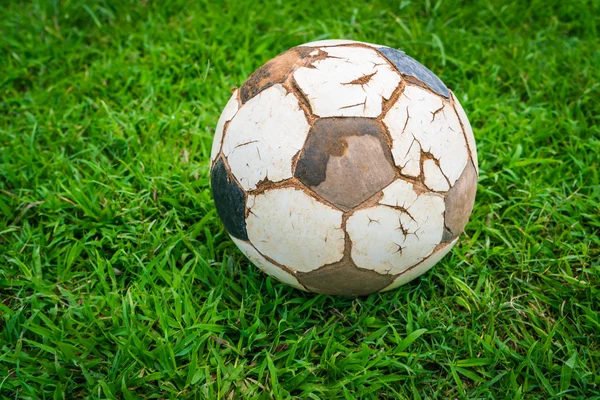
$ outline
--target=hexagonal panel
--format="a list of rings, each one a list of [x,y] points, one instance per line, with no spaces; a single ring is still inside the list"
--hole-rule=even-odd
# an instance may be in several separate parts
[[[282,85],[276,84],[262,91],[243,105],[229,124],[223,141],[222,152],[226,158],[232,173],[245,191],[255,190],[260,181],[267,179],[273,182],[284,180],[292,177],[292,161],[304,144],[309,131],[309,125],[296,97],[292,93],[288,93]]]
[[[415,178],[422,177],[426,185],[430,190],[441,191],[447,191],[458,179],[469,159],[468,147],[458,117],[451,104],[444,103],[439,96],[419,87],[407,85],[402,94],[386,115],[383,121],[387,127],[393,142],[391,151],[396,164],[401,170],[402,174]]]
[[[294,72],[293,77],[308,100],[313,114],[320,117],[350,116],[357,117],[369,117],[376,118],[381,114],[383,100],[389,100],[401,80],[400,76],[388,62],[376,50],[363,47],[346,46],[324,47],[319,49],[328,56],[312,63],[310,67],[300,67]]]
[[[391,185],[384,189],[383,196],[375,206],[361,209],[352,214],[348,219],[346,225],[346,230],[352,243],[351,257],[357,267],[376,271],[380,273],[397,274],[411,267],[429,255],[441,241],[444,228],[444,212],[445,208],[443,196],[432,192],[418,193],[412,184],[399,179]]]
[[[310,196],[303,190],[293,187],[268,190],[258,195],[249,195],[247,201],[249,214],[246,220],[249,240],[259,252],[269,257],[276,262],[296,271],[308,272],[318,268],[323,265],[339,261],[343,257],[344,245],[344,233],[342,229],[342,212],[320,202]]]
[[[373,119],[355,117],[357,118],[325,118],[317,120],[311,130],[295,170],[295,175],[300,181],[320,195],[323,199],[344,210],[348,210],[356,206],[375,194],[391,182],[395,176],[392,157],[381,124]]]

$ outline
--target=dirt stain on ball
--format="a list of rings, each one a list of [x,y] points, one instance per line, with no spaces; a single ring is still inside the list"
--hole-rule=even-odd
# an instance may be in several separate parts
[[[295,177],[325,199],[343,210],[348,210],[368,199],[390,183],[396,177],[390,150],[386,143],[382,127],[378,121],[368,118],[343,118],[335,117],[318,119],[311,130],[295,170]]]
[[[245,81],[240,90],[240,99],[243,104],[264,90],[276,84],[285,82],[298,67],[311,67],[314,62],[321,60],[327,57],[327,53],[308,47],[295,47],[281,54],[269,61],[257,70]]]

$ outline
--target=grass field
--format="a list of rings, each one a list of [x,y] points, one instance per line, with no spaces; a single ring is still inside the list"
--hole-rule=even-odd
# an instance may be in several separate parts
[[[430,398],[600,398],[600,3],[596,1],[435,1],[345,2],[343,7],[324,0],[293,3],[271,0],[254,4],[239,0],[230,2],[41,0],[37,2],[5,1],[0,13],[0,397],[17,398],[286,398],[311,399]],[[457,93],[475,127],[481,170],[475,211],[458,247],[427,275],[396,291],[355,299],[305,294],[268,279],[244,259],[226,235],[215,213],[208,181],[208,156],[215,124],[231,90],[268,59],[296,44],[324,38],[348,38],[400,47],[432,69]]]

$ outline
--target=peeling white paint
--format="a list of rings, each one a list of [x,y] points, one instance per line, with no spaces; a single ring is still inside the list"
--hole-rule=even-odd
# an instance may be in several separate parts
[[[350,40],[334,39],[329,39],[327,40],[323,40],[311,42],[300,45],[300,46],[313,47],[327,47],[343,45],[354,44],[358,44],[365,45],[377,48],[382,46],[374,44],[363,42]]]
[[[465,132],[466,139],[471,153],[471,157],[474,163],[477,173],[479,173],[478,159],[477,158],[476,144],[473,131],[467,116],[462,106],[452,91],[451,94],[452,98],[455,104],[456,111],[460,120],[463,125]]]
[[[327,264],[339,261],[343,257],[344,243],[344,233],[341,228],[342,212],[317,201],[302,190],[291,187],[269,190],[256,196],[248,195],[248,203],[252,205],[249,215],[246,220],[249,240],[260,252],[268,256],[277,262],[295,271],[308,272]]]
[[[426,159],[423,164],[424,180],[425,185],[430,189],[434,191],[446,191],[450,188],[447,181],[439,167],[435,163],[432,159]]]
[[[351,255],[353,260],[358,267],[375,270],[380,273],[397,274],[411,267],[429,255],[442,239],[444,224],[443,214],[445,206],[443,197],[435,193],[424,193],[418,196],[414,191],[411,184],[406,185],[394,183],[384,190],[384,196],[380,202],[390,206],[380,205],[357,211],[349,218],[346,225],[346,229],[353,244]],[[403,207],[406,211],[397,208],[393,206]]]
[[[373,50],[360,47],[326,47],[321,50],[328,52],[328,57],[312,63],[311,68],[302,67],[295,71],[294,77],[299,86],[307,96],[314,114],[321,117],[344,116],[369,117],[378,117],[382,111],[382,98],[389,99],[401,80],[400,75],[390,66],[388,62]],[[368,82],[362,84],[353,82],[369,76]]]
[[[220,150],[223,139],[224,133],[224,127],[227,121],[233,119],[237,112],[239,107],[237,98],[238,94],[238,90],[235,90],[230,99],[223,110],[218,121],[215,132],[212,145],[210,159],[212,164],[218,155]]]
[[[458,242],[458,237],[455,240],[433,253],[426,259],[412,269],[397,277],[389,286],[385,287],[382,291],[386,291],[394,289],[407,283],[422,275],[429,270],[441,260],[454,246]]]
[[[400,167],[403,174],[415,177],[419,175],[420,169],[421,150],[432,154],[439,162],[441,171],[435,173],[429,164],[428,170],[432,176],[425,176],[432,186],[440,187],[439,176],[443,173],[453,185],[460,176],[468,160],[468,152],[467,147],[458,118],[451,106],[443,103],[440,97],[416,86],[406,85],[404,92],[388,112],[383,120],[387,126],[393,139],[392,154],[396,165]]]
[[[292,159],[302,147],[308,134],[309,128],[304,112],[300,109],[297,99],[292,93],[288,94],[281,84],[277,84],[263,91],[244,104],[230,123],[223,142],[223,153],[227,158],[231,171],[246,191],[256,189],[257,183],[267,178],[274,183],[292,177]]]
[[[265,273],[273,277],[279,281],[301,290],[305,290],[304,288],[293,275],[284,270],[278,266],[270,262],[262,255],[249,243],[230,236],[233,241],[240,250],[251,262]]]

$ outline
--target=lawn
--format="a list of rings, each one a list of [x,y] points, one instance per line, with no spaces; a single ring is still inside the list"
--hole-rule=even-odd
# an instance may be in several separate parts
[[[298,2],[143,1],[63,0],[28,2],[5,1],[0,12],[0,398],[154,398],[261,399],[600,398],[600,1],[591,1],[350,1],[341,6],[326,0]],[[208,160],[215,124],[231,90],[268,59],[299,43],[326,38],[348,38],[400,47],[432,69],[457,94],[474,127],[481,167],[475,210],[458,246],[425,276],[397,290],[359,299],[301,293],[265,276],[239,254],[217,218],[209,185]]]

